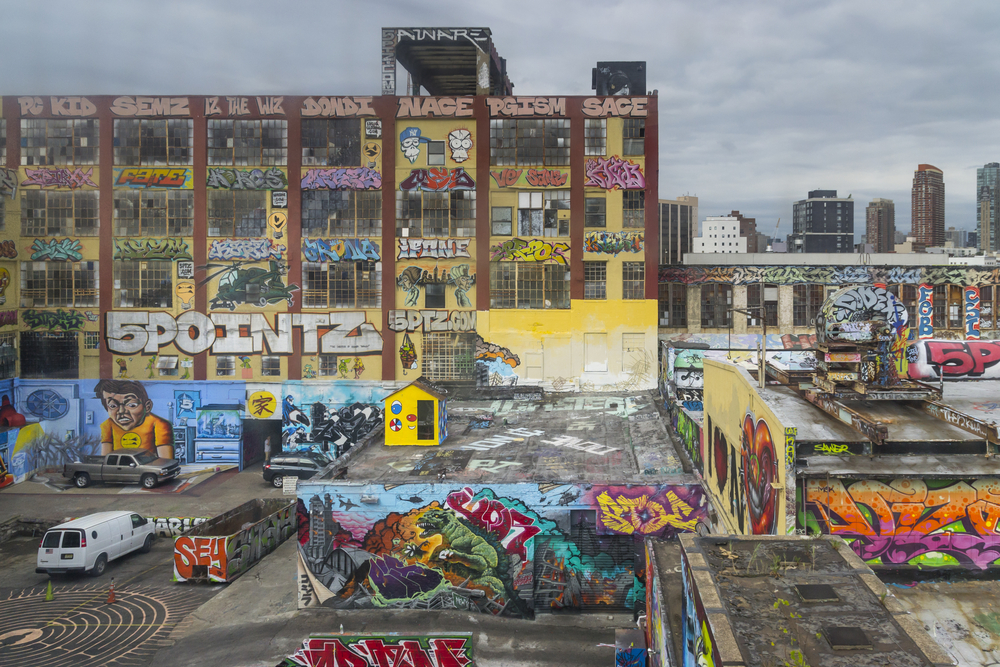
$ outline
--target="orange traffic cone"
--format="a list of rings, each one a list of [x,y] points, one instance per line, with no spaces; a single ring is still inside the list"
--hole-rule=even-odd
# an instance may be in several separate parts
[[[114,579],[111,580],[111,585],[107,599],[105,604],[112,604],[116,602],[114,587]]]

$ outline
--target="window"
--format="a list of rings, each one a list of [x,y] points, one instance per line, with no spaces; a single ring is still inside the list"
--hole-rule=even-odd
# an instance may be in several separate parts
[[[100,350],[100,332],[96,331],[85,331],[83,344],[85,350]]]
[[[993,306],[993,286],[984,286],[980,288],[980,329],[994,329]],[[913,326],[912,319],[911,326]]]
[[[495,119],[491,121],[491,164],[498,166],[537,166],[541,165],[560,166],[569,166],[570,136],[570,123],[569,119],[529,120],[517,120]]]
[[[645,123],[645,119],[625,119],[623,127],[623,155],[628,156],[639,156],[644,155]]]
[[[900,295],[900,299],[907,311],[909,327],[917,327],[918,323],[917,307],[918,295],[918,288],[914,285],[902,285],[898,287]],[[893,294],[898,294],[894,290]]]
[[[119,260],[114,262],[114,308],[172,308],[172,275],[173,261],[123,261]]]
[[[730,326],[730,309],[732,305],[732,286],[723,284],[707,284],[701,286],[701,327],[706,328],[726,328]]]
[[[174,191],[152,190],[114,190],[114,217],[113,232],[115,236],[191,236],[193,232],[193,191],[188,190]]]
[[[623,199],[623,227],[628,228],[644,228],[644,220],[645,202],[644,204],[645,191],[641,190],[627,190],[622,193]]]
[[[491,308],[506,309],[524,308],[529,309],[561,309],[570,307],[569,287],[570,283],[570,272],[568,267],[563,265],[516,262],[491,262],[490,288]]]
[[[114,164],[128,166],[149,166],[192,165],[193,123],[191,119],[140,120],[136,119],[115,119],[114,124]]]
[[[947,311],[947,297],[948,285],[935,285],[933,292],[933,324],[935,328],[945,328],[946,324],[945,315]]]
[[[543,235],[547,237],[564,236],[569,236],[570,208],[570,191],[566,190],[544,191],[543,227]],[[567,211],[561,217],[559,211]]]
[[[377,191],[313,190],[304,190],[302,194],[302,233],[304,237],[319,238],[330,235],[345,237],[381,237],[382,193]]]
[[[40,307],[97,306],[99,285],[98,270],[98,262],[38,262],[21,262],[21,308]]]
[[[752,284],[747,286],[747,309],[750,313],[747,317],[747,327],[762,327],[762,316],[768,327],[777,327],[777,285]]]
[[[77,332],[33,331],[22,331],[20,335],[21,367],[20,378],[63,379],[79,378],[79,352]]]
[[[512,235],[512,207],[492,207],[491,212],[491,235],[499,235],[508,236]]]
[[[602,197],[587,197],[585,200],[585,227],[593,227],[602,228],[606,227],[606,198]]]
[[[21,119],[21,165],[93,165],[99,163],[99,121],[95,119],[63,120],[44,119]]]
[[[264,376],[281,376],[281,368],[280,357],[278,356],[265,355],[261,357],[261,374]]]
[[[221,355],[216,357],[216,376],[235,376],[235,363],[236,359],[234,355]]]
[[[442,309],[446,307],[445,294],[445,284],[427,284],[425,287],[425,308],[435,308]]]
[[[822,285],[793,285],[793,326],[800,327],[811,326],[818,315],[824,299],[824,289]]]
[[[958,285],[948,285],[949,296],[948,311],[948,329],[960,329],[964,330],[964,290],[962,286]],[[935,320],[935,326],[939,322]]]
[[[178,357],[173,355],[167,355],[157,357],[156,365],[159,376],[178,376]]]
[[[584,299],[602,300],[606,299],[606,293],[607,263],[600,261],[583,261],[584,271]]]
[[[7,332],[5,333],[0,333],[0,379],[9,379],[15,376],[17,357],[17,352],[15,346],[15,332]],[[99,332],[88,332],[96,334]]]
[[[430,380],[474,380],[474,357],[476,345],[476,333],[423,333],[423,375]]]
[[[362,164],[361,153],[361,119],[310,119],[301,121],[302,166],[334,166],[343,167],[358,166]]]
[[[569,217],[567,213],[560,219],[559,210],[569,211],[570,201],[570,192],[562,190],[540,192],[519,192],[518,197],[518,234],[526,236],[539,236],[552,237],[569,235]]]
[[[445,165],[445,141],[429,141],[427,144],[427,164],[430,166],[440,166]]]
[[[679,283],[660,283],[658,287],[659,326],[668,327],[687,327],[687,286]]]
[[[319,357],[319,367],[318,374],[321,376],[330,377],[334,377],[337,375],[338,365],[338,359],[337,355],[331,354],[321,354]]]
[[[259,165],[287,165],[287,120],[249,120],[209,119],[207,129],[208,165],[236,166]]]
[[[644,262],[623,262],[623,299],[644,299]]]
[[[396,196],[397,237],[472,237],[475,233],[475,209],[476,193],[471,191],[433,192],[411,191],[397,191]]]
[[[585,155],[593,155],[602,156],[606,154],[607,119],[585,119]]]
[[[0,165],[6,165],[6,119],[0,118]]]
[[[265,235],[268,191],[208,190],[208,236],[217,237],[260,237]]]
[[[95,191],[78,191],[74,192],[27,190],[21,190],[21,236],[97,236],[99,229],[99,193]]]
[[[303,308],[377,308],[381,306],[381,262],[364,260],[352,262],[347,261],[335,262],[302,262],[303,289]]]

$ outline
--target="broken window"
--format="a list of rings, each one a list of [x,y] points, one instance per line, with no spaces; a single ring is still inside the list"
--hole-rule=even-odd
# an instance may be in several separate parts
[[[173,261],[148,260],[140,261],[117,260],[114,263],[114,281],[115,285],[113,306],[117,308],[172,308],[173,287],[172,282]]]
[[[268,191],[209,190],[207,194],[208,198],[208,237],[262,237],[266,233],[267,201]]]
[[[0,333],[0,379],[9,379],[14,377],[16,373],[17,353],[15,346],[16,332]],[[98,332],[86,332],[95,334]]]
[[[445,289],[445,284],[427,284],[425,287],[425,300],[424,307],[442,309],[446,308]]]
[[[495,119],[491,121],[491,164],[498,166],[568,166],[570,151],[570,119],[541,119],[519,120]]]
[[[96,331],[85,331],[83,344],[85,350],[100,350],[100,332]]]
[[[644,299],[644,262],[623,262],[623,299]]]
[[[778,305],[778,289],[777,285],[758,284],[747,285],[747,309],[751,314],[747,316],[747,327],[762,327],[762,322],[766,322],[766,327],[778,327],[778,321],[777,311]]]
[[[79,349],[77,332],[33,331],[25,331],[20,333],[20,348],[22,353],[20,378],[51,379],[74,379],[79,377]]]
[[[221,355],[215,357],[216,361],[216,376],[235,376],[235,365],[236,359],[234,355]]]
[[[382,263],[370,260],[359,261],[321,262],[303,262],[302,267],[303,289],[303,308],[381,308],[381,279]]]
[[[114,221],[113,228],[115,236],[191,236],[193,232],[193,191],[189,190],[167,191],[163,190],[114,190]]]
[[[476,333],[423,333],[423,375],[430,380],[474,380]]]
[[[730,324],[730,310],[732,306],[732,286],[723,284],[706,284],[701,286],[701,319],[703,328],[727,328]]]
[[[21,236],[97,236],[99,229],[99,191],[78,191],[74,192],[30,190],[21,190]]]
[[[166,355],[164,356],[159,356],[156,361],[156,367],[159,376],[178,376],[178,357],[174,355]]]
[[[589,156],[593,155],[598,156],[606,155],[607,119],[588,119],[585,120],[585,155]]]
[[[287,165],[287,120],[249,120],[209,119],[207,128],[208,164],[222,166],[277,165]]]
[[[321,376],[332,377],[337,375],[338,367],[338,357],[334,354],[321,354],[319,357],[319,369],[318,374]]]
[[[623,122],[623,155],[628,156],[639,156],[644,155],[645,125],[645,119],[625,119]]]
[[[606,291],[607,263],[602,261],[583,261],[584,271],[584,299],[602,300],[606,299]]]
[[[42,307],[92,307],[97,306],[99,285],[98,272],[98,262],[62,262],[30,261],[21,263],[21,308]]]
[[[361,119],[310,119],[301,121],[302,166],[326,166],[349,167],[362,165],[361,150]]]
[[[491,235],[509,236],[512,235],[512,207],[491,207]]]
[[[437,192],[417,191],[396,191],[396,236],[404,238],[435,237],[470,237],[475,235],[475,214],[476,192],[470,191]]]
[[[191,165],[193,153],[193,119],[115,119],[114,124],[114,164],[125,166],[158,166]]]
[[[824,290],[822,285],[793,285],[793,326],[800,327],[811,326],[814,320],[818,315],[824,300]]]
[[[680,283],[660,283],[658,289],[659,327],[687,327],[687,285]]]
[[[585,197],[585,227],[602,228],[606,227],[606,197]]]
[[[99,163],[99,121],[95,119],[62,120],[54,119],[21,119],[21,165],[93,165]]]
[[[279,356],[271,355],[266,355],[261,357],[261,372],[262,376],[281,376],[281,365]]]
[[[644,228],[645,203],[645,191],[641,190],[627,190],[622,193],[623,209],[623,227],[628,228]]]
[[[504,309],[522,308],[527,309],[561,309],[570,307],[569,287],[570,283],[570,271],[568,266],[556,264],[544,264],[532,262],[490,262],[490,290],[491,308]]]
[[[323,238],[328,236],[345,237],[381,237],[382,199],[382,192],[374,191],[321,190],[304,190],[302,194],[302,233],[305,238]]]

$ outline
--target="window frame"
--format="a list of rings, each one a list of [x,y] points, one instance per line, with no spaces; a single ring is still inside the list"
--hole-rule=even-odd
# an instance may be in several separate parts
[[[550,119],[490,119],[490,154],[491,166],[511,166],[532,167],[536,166],[565,167],[570,165],[571,133],[571,121],[567,118],[554,118]]]
[[[302,155],[302,167],[355,167],[363,165],[363,158],[361,154],[363,125],[363,119],[351,118],[331,118],[329,119],[305,119],[301,120],[300,144]],[[342,145],[340,140],[344,137],[349,137],[348,141]]]
[[[119,166],[191,166],[193,162],[193,118],[139,119],[114,119],[114,165]],[[138,127],[138,132],[129,132],[128,137],[124,136],[125,128]]]
[[[260,190],[233,190],[207,189],[207,236],[211,238],[244,238],[265,237],[267,229],[268,191]],[[223,204],[226,199],[230,199],[229,216],[223,216],[218,212],[226,208]],[[216,224],[224,221],[229,225],[224,228]],[[257,202],[250,201],[257,198]],[[247,206],[247,202],[253,207]]]
[[[568,265],[552,263],[501,261],[491,261],[490,266],[490,309],[564,310],[570,308],[571,301],[570,296],[571,270]],[[532,286],[540,286],[541,289],[529,291]]]
[[[83,166],[98,165],[100,161],[100,123],[98,118],[65,119],[43,118],[21,118],[20,123],[21,155],[20,160],[21,166]],[[44,126],[43,132],[40,136],[32,131],[32,125]],[[40,155],[33,154],[39,149],[45,151]],[[87,127],[92,128],[92,132],[84,131]],[[56,129],[64,129],[61,134]],[[41,143],[35,143],[40,137]]]
[[[194,190],[125,189],[115,189],[114,193],[112,227],[114,236],[185,237],[193,237],[194,219]],[[139,215],[126,218],[120,212],[126,210],[125,202],[130,202],[133,211]],[[153,229],[147,229],[147,220],[150,216],[154,219],[150,226],[156,225]],[[162,205],[157,201],[162,199]],[[156,215],[150,215],[151,210]]]
[[[63,236],[87,236],[91,237],[100,235],[100,194],[98,190],[59,191],[53,190],[33,190],[21,189],[21,236],[32,237]],[[60,226],[56,228],[52,227],[53,211],[68,211],[60,219]],[[44,232],[39,231],[38,221],[43,218],[34,217],[40,211],[44,211]],[[37,202],[28,201],[37,197],[44,197],[45,205],[40,207]],[[61,203],[61,206],[54,205],[53,202]],[[81,215],[87,211],[90,215]],[[68,199],[69,206],[64,205]],[[30,228],[29,223],[35,223]]]
[[[174,286],[173,281],[174,262],[170,260],[114,260],[113,271],[114,288],[113,293],[113,307],[124,309],[138,308],[147,309],[169,309],[173,307]],[[125,281],[138,280],[137,286],[125,287]],[[162,276],[166,276],[165,288]],[[158,287],[152,284],[158,280]]]
[[[622,300],[641,300],[645,298],[644,286],[645,282],[645,261],[636,262],[624,261],[622,264]]]
[[[583,261],[584,275],[584,300],[607,300],[607,261]]]
[[[97,307],[99,302],[100,274],[98,261],[82,260],[74,262],[22,261],[20,267],[21,277],[20,308],[69,307]],[[52,276],[53,271],[64,272],[68,270],[70,283],[68,287],[60,287],[54,284],[58,277]],[[51,296],[60,292],[69,293],[69,300],[60,300]],[[44,277],[30,277],[26,272],[44,270]],[[42,287],[29,287],[32,281],[41,281]],[[38,296],[33,295],[39,293],[45,294],[40,303]]]
[[[373,260],[357,260],[334,262],[302,262],[302,309],[381,309],[382,262]],[[349,292],[352,296],[352,301],[349,305],[346,300],[341,301]],[[335,276],[334,271],[342,272],[342,276]],[[366,279],[365,272],[375,275]],[[344,269],[343,265],[350,265],[352,269]],[[348,271],[350,275],[344,276],[343,271]],[[313,286],[314,282],[324,286]]]
[[[303,238],[361,238],[382,237],[382,191],[356,190],[318,190],[303,190],[301,197],[301,229]]]
[[[207,166],[214,167],[276,166],[286,166],[288,153],[288,121],[283,119],[226,119],[210,118],[207,122]]]

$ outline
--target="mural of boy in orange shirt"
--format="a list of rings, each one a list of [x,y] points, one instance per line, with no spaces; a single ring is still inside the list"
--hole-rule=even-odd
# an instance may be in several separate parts
[[[151,413],[153,405],[141,383],[129,380],[104,379],[98,382],[95,388],[96,397],[101,399],[103,405],[108,412],[109,418],[101,424],[101,440],[102,454],[107,454],[117,448],[131,448],[144,449],[163,458],[174,458],[174,449],[171,423]]]

